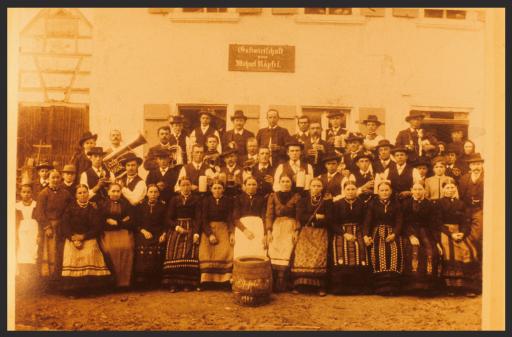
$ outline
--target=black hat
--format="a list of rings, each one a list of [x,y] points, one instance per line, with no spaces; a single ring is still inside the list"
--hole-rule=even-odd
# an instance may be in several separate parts
[[[363,124],[367,124],[369,122],[373,122],[377,124],[379,126],[385,123],[381,122],[376,115],[368,115],[367,119],[366,119],[361,122]]]
[[[82,135],[82,136],[79,141],[80,146],[82,146],[84,142],[90,139],[98,140],[97,139],[98,135],[96,134],[92,134],[89,130]]]
[[[106,152],[104,152],[102,147],[93,147],[85,154],[90,155],[97,155],[102,156],[106,154]]]
[[[75,165],[71,164],[67,164],[63,166],[62,173],[76,173],[76,169]]]
[[[449,144],[445,146],[445,154],[454,153],[457,155],[459,155],[461,150],[461,148],[455,144],[451,143],[449,143]]]
[[[40,163],[36,166],[36,170],[39,170],[45,168],[50,170],[54,168],[54,166],[49,163],[50,162],[44,161]]]
[[[405,119],[408,123],[410,120],[411,119],[423,119],[425,118],[424,114],[421,111],[413,110],[411,111],[410,111],[408,116],[405,117]]]
[[[430,163],[427,158],[424,157],[420,157],[412,163],[413,168],[414,167],[423,166],[429,167],[430,165]]]
[[[453,126],[450,132],[454,132],[459,131],[464,132],[466,128],[464,125],[457,125]]]
[[[123,156],[122,157],[120,160],[121,164],[124,165],[129,162],[135,160],[139,166],[143,161],[140,157],[136,156],[135,153],[131,152],[129,152]]]
[[[241,118],[245,120],[247,120],[247,116],[245,116],[243,111],[241,110],[236,110],[232,116],[231,117],[232,122],[234,119]]]
[[[335,111],[330,111],[327,116],[327,118],[331,118],[339,116],[343,116],[344,114],[344,112],[340,110],[333,110]]]
[[[386,139],[381,139],[383,140],[380,140],[375,148],[376,149],[380,148],[381,147],[388,147],[393,148],[394,146],[394,145],[390,143],[390,141]]]
[[[480,153],[474,153],[473,155],[472,153],[466,161],[468,164],[474,162],[484,162],[484,159],[482,158]]]
[[[170,117],[169,122],[171,124],[177,124],[184,123],[184,120],[182,115],[175,115]]]
[[[361,159],[364,158],[366,158],[370,161],[374,160],[373,159],[373,155],[369,152],[361,152],[354,158],[354,162],[358,163],[357,162]]]
[[[238,155],[238,151],[236,149],[230,148],[222,152],[220,156],[222,157],[226,157],[232,154]]]
[[[328,152],[330,153],[327,153],[323,156],[322,161],[324,163],[331,161],[335,161],[339,162],[341,158],[340,157],[337,153],[333,152]]]
[[[171,153],[172,152],[168,149],[161,148],[156,150],[154,155],[158,158],[159,157],[166,157],[166,158],[170,157]]]
[[[299,146],[303,151],[304,147],[304,143],[299,142],[297,139],[293,138],[294,139],[290,139],[285,145],[285,146],[287,149],[291,146]]]
[[[390,152],[393,154],[395,154],[397,152],[403,152],[407,154],[410,152],[407,148],[400,146],[396,147],[393,147]]]
[[[358,133],[354,133],[350,132],[347,138],[345,138],[345,142],[358,141],[363,142],[364,138],[364,136],[362,134]]]
[[[210,118],[214,118],[215,117],[213,113],[210,111],[205,109],[201,109],[198,114],[200,118],[202,115],[206,115],[210,117]]]

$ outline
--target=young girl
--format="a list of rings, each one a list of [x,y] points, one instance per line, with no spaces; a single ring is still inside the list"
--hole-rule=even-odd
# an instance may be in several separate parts
[[[206,195],[202,201],[202,207],[201,216],[202,234],[199,249],[199,263],[201,275],[200,283],[225,283],[231,281],[233,262],[233,250],[234,240],[232,216],[232,199],[224,196],[224,186],[219,180],[214,180],[210,189],[211,195]]]
[[[165,220],[166,204],[159,199],[160,195],[160,191],[156,184],[150,184],[147,188],[146,200],[137,206],[136,215],[135,247],[134,266],[134,282],[138,285],[147,285],[154,286],[160,283],[160,279],[162,268],[163,243],[165,242],[167,227]]]
[[[420,183],[415,183],[411,189],[412,195],[410,198],[404,200],[402,204],[402,209],[404,216],[404,288],[405,292],[415,292],[426,295],[431,294],[436,285],[437,276],[439,264],[439,254],[436,246],[434,217],[435,209],[431,201],[425,199],[425,187]]]
[[[24,292],[30,289],[34,289],[34,284],[36,284],[37,268],[37,256],[39,240],[38,235],[38,224],[33,216],[36,203],[32,198],[32,187],[31,183],[26,181],[21,184],[20,191],[21,200],[17,202],[15,207],[16,211],[16,247],[17,269],[19,277],[20,287]]]
[[[400,203],[397,198],[391,198],[392,190],[390,181],[383,181],[377,186],[378,198],[372,200],[369,204],[364,222],[364,241],[367,246],[371,246],[371,258],[373,274],[373,283],[375,293],[383,295],[394,295],[399,289],[403,267],[403,252],[401,235],[403,218]]]
[[[465,293],[468,297],[473,297],[481,291],[481,283],[480,262],[478,261],[477,252],[475,245],[471,240],[469,236],[471,228],[470,223],[470,216],[465,207],[464,203],[456,197],[456,193],[457,189],[454,183],[448,182],[443,185],[444,197],[440,199],[436,206],[438,211],[436,213],[437,217],[436,221],[440,234],[440,243],[443,251],[442,276],[449,293],[452,295],[456,293]]]
[[[256,195],[258,186],[256,179],[252,176],[245,179],[243,185],[245,191],[234,200],[233,220],[236,228],[235,233],[234,258],[245,255],[267,256],[264,220],[266,209],[266,202],[262,195]]]
[[[50,288],[57,286],[62,262],[62,256],[63,238],[61,234],[61,222],[64,211],[68,205],[74,201],[69,192],[61,187],[61,174],[56,170],[51,170],[49,177],[49,185],[39,194],[36,205],[35,212],[35,217],[39,225],[39,236],[41,239],[38,256],[40,257],[40,274]]]
[[[433,158],[432,163],[434,175],[425,179],[425,198],[432,200],[437,200],[442,198],[442,185],[448,182],[455,181],[452,177],[445,175],[446,169],[446,163],[444,157],[438,157]]]
[[[111,183],[108,188],[108,198],[101,206],[101,210],[103,229],[101,237],[101,246],[115,277],[117,287],[130,287],[132,272],[134,249],[134,241],[132,232],[134,224],[131,208],[127,201],[121,197],[121,186],[116,183]]]
[[[357,187],[356,183],[352,181],[347,181],[343,187],[345,194],[344,198],[337,201],[333,204],[329,223],[332,234],[332,254],[330,273],[330,288],[333,293],[361,293],[367,290],[369,273],[368,266],[368,259],[366,247],[363,238],[363,223],[366,209],[366,205],[361,199],[357,197]]]
[[[323,186],[322,181],[318,178],[313,178],[310,183],[309,193],[302,198],[297,205],[297,222],[299,233],[295,250],[295,256],[291,268],[291,276],[294,288],[293,292],[295,293],[308,287],[317,288],[319,296],[325,296],[326,292],[327,256],[328,239],[327,224],[329,223],[328,216],[332,205],[332,201],[324,198],[322,193]]]
[[[184,176],[179,179],[178,184],[180,189],[179,194],[171,198],[165,217],[168,229],[164,263],[162,285],[169,288],[172,293],[182,287],[185,292],[199,286],[199,263],[198,256],[200,209],[200,198],[198,194],[192,193],[192,183],[189,177]]]
[[[273,290],[277,292],[285,291],[288,289],[289,267],[290,258],[298,235],[298,226],[296,222],[296,206],[300,199],[300,194],[292,192],[292,178],[285,174],[282,174],[279,179],[280,191],[272,193],[268,199],[266,213],[266,225],[268,248],[268,255],[271,260],[274,284]]]
[[[65,290],[79,290],[99,288],[103,288],[111,283],[111,274],[105,262],[104,257],[98,245],[97,240],[102,228],[102,219],[101,214],[96,204],[89,202],[89,191],[86,185],[78,185],[76,191],[76,201],[72,203],[67,207],[62,219],[62,234],[65,239],[62,270],[62,279],[63,283],[62,288]]]

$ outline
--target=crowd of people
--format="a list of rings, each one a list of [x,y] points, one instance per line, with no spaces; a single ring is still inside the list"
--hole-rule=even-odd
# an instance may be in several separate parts
[[[273,269],[273,292],[315,292],[322,296],[328,294],[442,294],[476,296],[481,292],[483,177],[483,159],[471,141],[464,138],[463,129],[453,128],[451,143],[445,144],[421,128],[423,115],[412,110],[406,118],[411,127],[399,132],[394,144],[376,133],[382,123],[374,114],[361,121],[369,131],[364,134],[343,129],[343,112],[333,112],[328,115],[329,129],[322,131],[321,124],[303,116],[297,117],[299,132],[294,135],[279,125],[279,111],[271,109],[266,114],[268,125],[255,134],[244,128],[247,118],[241,110],[231,117],[234,129],[224,132],[214,129],[211,112],[200,111],[200,125],[186,135],[183,116],[170,116],[169,124],[158,128],[159,144],[152,146],[143,160],[130,150],[119,156],[115,173],[104,157],[121,149],[121,131],[111,132],[112,146],[108,149],[96,146],[97,135],[87,131],[78,141],[81,150],[59,171],[46,161],[38,164],[36,181],[23,181],[19,187],[20,200],[16,203],[16,247],[19,284],[24,286],[41,285],[40,291],[89,292],[93,289],[133,289],[163,287],[171,292],[209,289],[216,286],[229,288],[232,276],[233,260],[242,256],[269,256]],[[138,173],[141,165],[149,172],[144,180]]]

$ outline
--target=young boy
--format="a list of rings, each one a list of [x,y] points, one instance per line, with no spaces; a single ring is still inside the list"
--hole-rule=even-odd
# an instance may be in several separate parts
[[[446,175],[452,177],[458,183],[461,176],[465,173],[462,168],[459,164],[457,159],[460,152],[458,152],[457,146],[453,144],[449,144],[446,148],[445,154],[446,168]]]
[[[349,170],[353,173],[358,170],[355,160],[357,156],[363,153],[363,142],[364,136],[359,133],[350,133],[345,140],[346,144],[347,144],[346,148],[346,152],[344,155],[344,162],[348,170]]]
[[[38,180],[34,185],[33,188],[33,194],[36,199],[37,197],[42,190],[49,184],[49,172],[53,169],[53,165],[49,164],[48,162],[44,161],[37,165],[36,168],[39,179]]]
[[[148,186],[151,184],[156,184],[160,192],[159,199],[167,203],[173,195],[173,190],[178,178],[178,172],[179,167],[176,166],[171,168],[170,165],[170,161],[171,151],[164,149],[160,149],[154,152],[158,166],[158,168],[151,170],[146,178],[146,185]]]
[[[434,175],[430,177],[425,179],[425,197],[430,200],[437,200],[443,197],[443,193],[442,188],[443,184],[448,183],[448,182],[453,183],[454,179],[446,175],[446,165],[445,158],[438,156],[432,160]]]
[[[76,177],[76,169],[74,165],[70,164],[66,165],[65,165],[62,171],[63,182],[62,187],[67,190],[72,195],[76,194],[75,193],[76,183],[75,185]]]
[[[208,164],[215,167],[217,166],[221,166],[220,152],[218,150],[219,139],[214,135],[208,135],[206,138],[206,149],[205,154],[204,154]]]
[[[225,165],[222,166],[220,170],[220,177],[226,176],[225,192],[226,196],[230,196],[232,197],[237,195],[241,192],[243,168],[237,164],[238,157],[236,149],[227,149],[222,155],[223,160]]]
[[[429,163],[424,157],[420,157],[412,164],[413,168],[413,182],[414,184],[419,183],[423,185],[425,185],[425,181],[428,175],[429,171]]]
[[[326,173],[320,175],[319,177],[322,181],[324,188],[324,193],[329,199],[329,196],[335,197],[341,194],[341,186],[342,174],[338,170],[338,166],[340,158],[336,153],[332,152],[333,153],[326,154],[323,159],[323,163],[326,170]]]
[[[88,185],[90,200],[99,203],[108,198],[106,187],[108,186],[108,182],[112,180],[112,174],[103,166],[103,158],[106,153],[104,152],[102,147],[94,147],[86,153],[90,158],[92,166],[80,175],[80,184]]]

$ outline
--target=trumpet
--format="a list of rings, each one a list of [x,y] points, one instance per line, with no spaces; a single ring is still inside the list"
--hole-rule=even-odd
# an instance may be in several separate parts
[[[127,153],[144,144],[148,142],[143,135],[139,134],[137,138],[133,141],[120,149],[116,151],[111,153],[103,158],[103,163],[107,168],[113,175],[116,181],[121,178],[126,174],[124,166],[120,162],[121,157]]]

